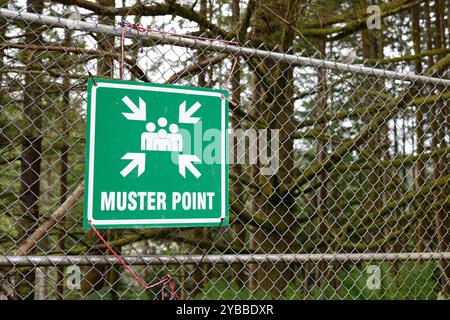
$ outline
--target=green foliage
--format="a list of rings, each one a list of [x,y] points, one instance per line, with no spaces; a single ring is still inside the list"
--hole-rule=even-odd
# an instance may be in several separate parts
[[[397,292],[397,296],[394,298],[407,299],[437,299],[439,294],[436,290],[438,287],[438,283],[435,274],[435,272],[439,266],[434,262],[429,262],[421,264],[411,262],[407,262],[401,268],[399,276],[396,280]]]
[[[253,292],[247,288],[243,287],[240,288],[236,283],[231,283],[223,279],[214,278],[207,282],[204,288],[202,288],[202,292],[195,296],[195,299],[203,299],[214,300],[218,299],[233,300],[242,300],[265,299],[274,299],[276,298],[269,293],[265,292]]]
[[[381,280],[380,289],[369,289],[367,286],[368,275],[366,270],[367,264],[360,267],[354,266],[346,270],[342,270],[338,273],[337,278],[339,285],[336,290],[331,283],[325,281],[321,283],[321,288],[316,287],[307,293],[301,288],[290,285],[284,297],[290,299],[370,299],[374,300],[383,299],[429,299],[434,300],[438,298],[438,291],[439,287],[433,272],[438,268],[435,262],[420,263],[414,262],[407,262],[398,266],[398,270],[394,271],[395,264],[385,263],[379,264],[381,275]]]
[[[357,266],[353,266],[349,268],[343,268],[338,272],[335,281],[325,280],[307,292],[303,285],[304,281],[297,281],[289,286],[283,295],[285,299],[311,300],[324,299],[374,300],[387,299],[391,300],[400,299],[427,299],[432,300],[448,298],[439,291],[439,286],[434,273],[438,265],[434,262],[423,263],[410,261],[403,264],[397,265],[385,262],[378,265],[381,272],[381,280],[380,289],[370,289],[366,286],[369,275],[366,270],[368,265]],[[275,298],[268,293],[258,291],[254,292],[246,288],[239,288],[234,282],[230,287],[225,280],[215,278],[209,281],[199,294],[194,298],[199,299],[269,299]],[[398,268],[397,272],[394,268],[394,265]]]

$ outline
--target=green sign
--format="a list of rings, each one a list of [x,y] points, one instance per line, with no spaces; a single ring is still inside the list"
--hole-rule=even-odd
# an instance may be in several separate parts
[[[227,165],[228,115],[227,92],[220,90],[101,79],[90,79],[88,83],[87,128],[84,217],[83,228],[90,228],[89,221],[97,228],[126,228],[228,225],[228,169]]]

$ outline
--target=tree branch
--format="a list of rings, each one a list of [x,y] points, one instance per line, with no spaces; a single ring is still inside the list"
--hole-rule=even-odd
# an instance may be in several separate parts
[[[52,2],[58,3],[66,5],[72,5],[89,10],[93,12],[98,15],[107,16],[139,15],[144,16],[156,16],[169,15],[173,13],[173,8],[166,4],[161,4],[155,3],[151,6],[147,6],[139,1],[130,7],[123,7],[119,8],[103,6],[95,2],[84,0],[52,0]]]
[[[400,62],[407,61],[411,61],[423,58],[423,57],[440,55],[448,53],[450,53],[450,48],[438,48],[440,49],[435,49],[431,50],[423,51],[417,54],[408,55],[404,55],[399,57],[388,58],[382,59],[377,59],[371,58],[367,59],[368,62],[373,63],[377,63],[386,64]]]
[[[418,199],[425,197],[429,194],[435,189],[439,187],[444,187],[449,185],[450,181],[450,175],[447,175],[433,182],[426,185],[419,190],[410,192],[404,195],[401,199],[395,200],[390,201],[384,205],[381,209],[375,209],[369,212],[364,209],[359,211],[354,218],[349,220],[347,224],[344,225],[343,230],[351,229],[355,226],[361,225],[367,222],[368,219],[372,219],[378,216],[382,216],[392,212],[412,203]]]
[[[229,56],[227,55],[229,54],[220,54],[213,57],[203,60],[198,63],[189,66],[178,72],[174,74],[166,81],[165,82],[166,84],[170,84],[174,83],[183,78],[187,76],[193,76],[203,71],[204,68],[208,66],[217,64],[222,61]]]
[[[88,49],[77,47],[69,47],[53,45],[40,45],[24,44],[8,43],[0,44],[0,50],[6,48],[26,49],[30,50],[41,51],[50,51],[68,53],[83,54],[99,56],[111,56],[118,61],[121,61],[121,55],[118,53],[101,50],[93,49]],[[146,82],[150,82],[145,73],[139,67],[134,60],[124,57],[124,61],[128,66],[128,67],[135,77]]]
[[[71,195],[67,199],[54,213],[50,215],[48,219],[25,240],[19,248],[15,251],[14,255],[23,256],[30,252],[40,240],[46,236],[51,229],[78,201],[82,197],[84,190],[84,181],[77,186],[77,187]]]

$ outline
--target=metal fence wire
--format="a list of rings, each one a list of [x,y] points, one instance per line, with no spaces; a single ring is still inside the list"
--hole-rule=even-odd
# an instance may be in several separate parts
[[[138,10],[130,15],[120,8],[109,14],[100,14],[102,3],[77,1],[86,7],[75,10],[70,1],[0,1],[0,275],[0,299],[161,299],[161,286],[144,290],[92,232],[82,230],[87,78],[121,78],[121,31],[125,27],[123,48],[124,80],[228,89],[230,93],[229,130],[244,135],[244,145],[247,152],[269,128],[279,142],[264,150],[237,155],[235,146],[229,148],[229,190],[230,226],[218,228],[117,229],[102,231],[102,235],[146,283],[154,283],[172,274],[176,295],[181,299],[327,299],[396,298],[431,299],[448,298],[450,293],[450,252],[449,81],[447,72],[438,66],[430,71],[413,71],[412,64],[374,65],[370,60],[341,61],[320,48],[314,54],[286,44],[293,35],[288,29],[279,48],[269,42],[278,34],[268,35],[264,44],[245,40],[252,9],[261,10],[250,0],[235,30],[239,40],[231,39],[207,20],[199,31],[197,24],[180,23],[178,18],[145,20],[146,12]],[[193,10],[172,0],[154,6],[163,10],[168,6],[174,10]],[[146,26],[145,31],[120,23],[123,19]],[[220,41],[210,34],[210,29],[229,41]],[[163,294],[170,297],[167,287]]]

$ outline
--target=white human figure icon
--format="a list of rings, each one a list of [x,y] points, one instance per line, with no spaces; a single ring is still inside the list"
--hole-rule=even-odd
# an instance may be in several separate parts
[[[146,126],[147,132],[142,133],[141,138],[141,150],[145,151],[148,150],[153,150],[154,148],[154,142],[157,136],[158,135],[154,132],[156,128],[155,124],[151,122],[149,122]]]
[[[169,129],[170,133],[167,132],[165,128],[167,125],[167,119],[163,117],[158,119],[158,125],[160,128],[156,134],[156,127],[154,123],[150,122],[146,125],[147,132],[142,133],[141,138],[141,150],[146,151],[162,151],[181,152],[183,147],[182,140],[182,136],[178,132],[178,126],[175,124],[170,124]]]
[[[158,151],[170,151],[171,147],[171,145],[170,141],[167,136],[167,132],[164,128],[167,124],[167,120],[163,117],[162,117],[158,119],[158,124],[161,128],[160,130],[159,128],[157,135],[157,139],[155,140],[155,144],[153,150]]]
[[[170,139],[171,143],[172,146],[171,151],[177,152],[181,152],[183,147],[182,138],[181,134],[178,134],[178,126],[175,124],[171,124],[169,127],[170,134],[168,134],[168,138]]]

